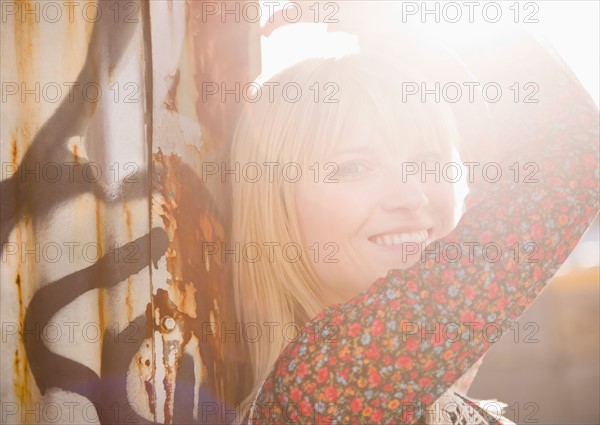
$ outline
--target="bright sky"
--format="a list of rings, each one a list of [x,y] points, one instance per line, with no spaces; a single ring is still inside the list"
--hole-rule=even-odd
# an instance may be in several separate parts
[[[509,0],[497,2],[479,1],[480,8],[475,10],[474,17],[485,24],[481,11],[486,3],[496,3],[501,5],[503,15],[500,23],[514,25],[515,10],[509,7],[518,5],[520,25],[540,37],[548,41],[559,53],[575,73],[596,103],[599,104],[600,81],[600,2],[594,0],[586,1],[540,1],[532,2],[522,1],[518,3]],[[262,37],[262,60],[263,74],[259,80],[261,81],[285,67],[310,57],[339,56],[357,52],[359,48],[355,36],[339,32],[328,33],[325,24],[311,24],[287,25],[274,31],[270,37]],[[600,250],[597,235],[587,235],[568,261],[575,266],[584,267],[598,266]],[[434,8],[433,3],[439,3],[440,10],[448,3],[457,3],[465,15],[458,24],[436,24],[431,16],[425,16],[428,34],[447,25],[461,25],[472,33],[473,26],[466,18],[468,9],[463,1],[450,2],[446,1],[427,1],[428,7]],[[460,206],[467,192],[466,182],[458,183],[456,189],[457,205]],[[261,23],[265,23],[269,18],[264,0],[260,0],[262,11]],[[271,8],[278,9],[291,2],[287,1],[270,1]],[[416,16],[407,16],[408,22],[418,23],[422,16],[419,11]],[[420,6],[422,2],[397,1],[398,8],[403,7],[401,3],[411,3]],[[528,17],[539,22],[523,23]],[[465,42],[472,42],[472,35],[465,36]],[[490,10],[488,16],[493,16]]]
[[[519,21],[523,27],[546,39],[553,45],[575,72],[594,100],[599,104],[600,32],[599,28],[600,2],[596,1],[553,1],[520,2]],[[262,37],[263,73],[268,76],[282,68],[306,58],[318,56],[338,56],[358,51],[356,38],[346,33],[328,33],[324,24],[292,24],[277,30],[269,37]],[[463,2],[438,2],[428,1],[429,7],[434,3],[439,3],[441,11],[446,3],[457,3],[465,15],[457,24],[436,24],[432,22],[433,16],[425,15],[429,32],[445,25],[462,26],[469,30],[467,18],[468,9]],[[479,22],[486,22],[481,19],[482,12],[477,13],[487,3],[500,3],[504,15],[499,22],[511,24],[515,11],[508,8],[516,2],[509,1],[493,2],[480,1],[481,7],[473,10],[475,19],[479,18]],[[420,10],[416,15],[407,16],[408,22],[418,22],[422,15]],[[281,8],[290,1],[271,1],[272,8]],[[261,22],[265,22],[270,18],[262,0],[263,10]],[[523,23],[528,17],[540,21],[536,23]],[[422,2],[404,2],[418,5]],[[446,16],[450,16],[450,8]],[[487,16],[492,16],[491,10]]]

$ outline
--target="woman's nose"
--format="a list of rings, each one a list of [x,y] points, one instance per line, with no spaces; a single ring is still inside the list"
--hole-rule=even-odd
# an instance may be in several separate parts
[[[382,207],[386,210],[404,209],[409,210],[417,210],[425,206],[429,203],[429,199],[425,190],[425,184],[420,181],[420,177],[417,175],[402,176],[401,173],[393,173],[388,179],[385,186],[386,188],[382,202]]]

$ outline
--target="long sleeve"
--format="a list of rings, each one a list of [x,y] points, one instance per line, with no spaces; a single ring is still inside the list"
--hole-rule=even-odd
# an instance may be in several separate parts
[[[437,399],[487,351],[491,345],[529,306],[562,264],[596,216],[598,208],[598,109],[572,73],[550,54],[545,54],[543,67],[532,65],[539,88],[540,103],[500,106],[491,112],[506,119],[497,121],[500,136],[508,141],[501,164],[535,162],[535,182],[525,182],[504,168],[505,176],[497,182],[473,185],[468,209],[453,232],[428,247],[422,260],[408,270],[393,270],[351,301],[327,308],[305,326],[300,337],[285,348],[259,392],[252,412],[251,423],[335,422],[340,423],[415,423],[422,414],[424,407]],[[489,246],[501,247],[501,256]],[[452,255],[446,255],[452,243]]]

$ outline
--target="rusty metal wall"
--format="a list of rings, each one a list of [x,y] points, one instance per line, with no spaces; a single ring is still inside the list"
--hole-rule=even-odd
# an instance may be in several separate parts
[[[1,423],[212,423],[232,421],[231,410],[245,389],[244,347],[219,336],[234,320],[226,268],[201,260],[201,242],[223,240],[226,236],[226,197],[220,185],[212,187],[202,180],[202,162],[221,158],[230,138],[239,103],[221,103],[218,96],[203,100],[203,82],[228,83],[253,80],[260,70],[259,24],[206,20],[202,1],[1,1],[1,195],[2,260],[1,265]],[[209,333],[205,333],[207,323],[220,324]]]

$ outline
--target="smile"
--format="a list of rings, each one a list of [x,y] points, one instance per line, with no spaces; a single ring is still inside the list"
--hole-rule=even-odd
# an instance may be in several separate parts
[[[404,243],[422,243],[427,241],[429,235],[427,229],[404,233],[391,233],[383,235],[379,235],[369,238],[370,241],[383,246],[391,246],[400,245]]]

